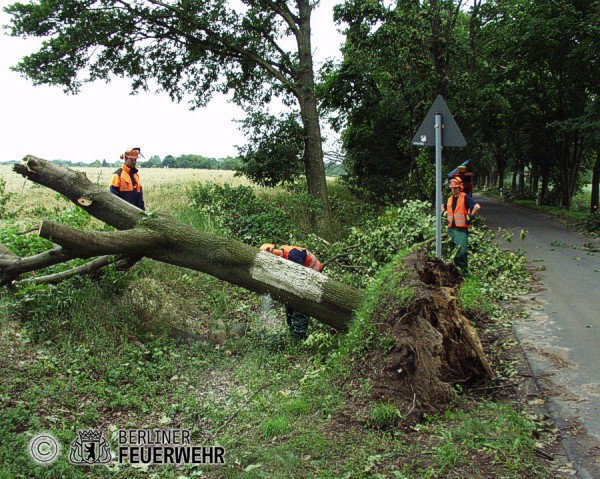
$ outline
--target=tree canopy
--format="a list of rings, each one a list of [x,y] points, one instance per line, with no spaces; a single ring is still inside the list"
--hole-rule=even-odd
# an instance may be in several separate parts
[[[343,59],[339,64],[331,64],[323,73],[322,95],[324,103],[335,115],[333,124],[342,134],[350,183],[371,193],[377,198],[399,199],[404,196],[429,198],[431,187],[424,187],[421,179],[428,176],[431,152],[414,150],[410,141],[436,95],[443,94],[469,143],[466,149],[445,152],[447,171],[470,158],[477,172],[502,188],[505,174],[512,169],[512,189],[525,194],[525,176],[529,181],[529,192],[545,202],[559,202],[567,208],[581,181],[581,170],[590,166],[594,155],[594,123],[589,111],[598,94],[599,63],[598,52],[600,2],[533,0],[476,0],[469,5],[461,0],[431,0],[423,2],[396,2],[348,0],[336,8],[336,20],[347,25]]]
[[[5,9],[11,16],[11,35],[43,37],[44,41],[40,50],[22,59],[15,69],[37,84],[60,85],[69,93],[77,93],[84,83],[97,80],[109,80],[112,75],[131,78],[133,91],[156,89],[168,93],[174,101],[188,100],[193,108],[206,105],[214,92],[232,93],[234,102],[242,106],[266,105],[274,96],[281,97],[286,104],[296,108],[302,123],[304,147],[302,158],[309,192],[322,202],[325,224],[330,222],[319,121],[315,94],[311,39],[311,15],[314,5],[307,0],[286,1],[278,0],[245,0],[241,2],[182,0],[167,2],[159,0],[74,0],[66,2],[50,0],[38,0],[30,3],[15,3]]]

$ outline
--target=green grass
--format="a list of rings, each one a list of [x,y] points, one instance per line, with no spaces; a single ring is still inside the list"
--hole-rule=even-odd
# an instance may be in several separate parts
[[[538,211],[555,216],[564,220],[573,227],[593,237],[600,235],[600,213],[590,214],[590,197],[589,192],[584,191],[575,196],[573,200],[573,205],[571,209],[567,209],[558,206],[538,205],[533,201],[523,200],[516,200],[515,203],[519,204]]]
[[[370,412],[369,423],[374,427],[381,429],[389,429],[395,426],[400,416],[400,413],[396,407],[392,404],[384,402],[378,402],[374,403]]]
[[[578,221],[582,220],[589,215],[589,203],[587,206],[587,210],[577,208],[567,209],[559,206],[543,205],[538,205],[534,200],[515,200],[514,203],[529,207],[538,211],[560,217],[561,218],[574,221]]]
[[[331,336],[326,327],[311,326],[312,338],[304,344],[291,343],[281,304],[266,309],[260,296],[199,273],[145,260],[127,273],[112,272],[100,281],[72,280],[57,287],[34,287],[15,293],[0,291],[0,438],[0,478],[130,478],[177,479],[181,477],[234,478],[374,478],[412,478],[441,477],[449,470],[461,477],[543,477],[543,471],[533,459],[531,438],[536,425],[509,405],[486,403],[479,405],[467,399],[449,412],[419,425],[403,425],[401,413],[392,405],[372,398],[372,384],[349,374],[354,366],[347,358],[372,345],[388,346],[391,338],[377,336],[369,320],[381,301],[398,308],[407,307],[414,296],[414,289],[395,287],[408,273],[401,266],[402,252],[372,284],[349,335]],[[99,427],[107,434],[120,428],[189,428],[194,444],[225,446],[227,465],[220,467],[156,467],[146,471],[130,467],[74,467],[65,454],[52,467],[35,466],[26,453],[27,443],[34,433],[47,430],[56,436],[67,451],[78,430]],[[463,308],[482,307],[489,300],[485,282],[472,277],[460,289]],[[348,225],[371,207],[358,204],[339,184],[331,189],[339,197],[338,209]],[[180,197],[172,212],[187,225],[213,231],[211,219],[186,207]],[[173,327],[210,338],[224,334],[224,340],[216,346],[198,342],[185,343],[170,338]],[[250,332],[244,337],[229,335],[232,326],[246,322]],[[178,190],[166,188],[160,194],[176,196]]]
[[[481,280],[475,275],[471,275],[465,279],[459,290],[459,298],[462,309],[467,311],[482,312],[489,315],[493,314],[497,306],[491,299],[486,288],[483,285]]]
[[[534,465],[534,437],[535,425],[524,415],[515,411],[511,406],[489,402],[480,403],[471,413],[459,409],[447,411],[443,418],[442,429],[438,435],[440,441],[435,450],[437,464],[441,472],[456,465],[462,458],[466,458],[476,451],[483,451],[493,463],[501,464],[509,470],[516,471]],[[435,420],[432,425],[436,424]]]
[[[112,289],[104,283],[81,282],[76,290],[77,308],[69,306],[68,294],[53,294],[43,299],[43,316],[31,316],[23,323],[15,323],[15,310],[9,309],[10,295],[4,295],[0,304],[5,305],[2,323],[2,383],[0,429],[4,442],[0,449],[0,477],[122,477],[127,478],[148,477],[145,472],[129,467],[88,469],[69,465],[66,455],[49,469],[34,465],[24,451],[32,434],[50,430],[67,448],[79,429],[98,427],[104,429],[147,427],[158,428],[184,427],[191,430],[194,443],[222,444],[226,450],[227,466],[201,470],[209,478],[313,478],[436,477],[451,468],[464,473],[463,477],[478,477],[478,465],[469,458],[483,454],[504,477],[530,477],[541,472],[531,460],[531,442],[522,437],[536,427],[511,407],[487,403],[470,411],[459,409],[403,434],[393,427],[402,418],[392,404],[372,402],[362,426],[359,412],[348,411],[343,369],[328,369],[313,361],[313,349],[291,343],[284,327],[269,329],[262,323],[260,305],[252,296],[205,277],[163,265],[143,264],[138,272],[117,283]],[[125,314],[140,297],[131,293],[144,284],[147,309],[155,299],[149,279],[157,274],[174,288],[178,278],[181,293],[194,291],[201,299],[189,313],[213,312],[219,318],[235,317],[240,307],[252,319],[252,329],[247,337],[231,338],[218,348],[175,343],[166,336],[167,329],[178,318],[161,313],[133,316]],[[155,478],[190,477],[201,469],[165,467],[152,470]],[[183,311],[177,294],[164,297],[175,311]],[[273,313],[280,325],[284,325],[283,310],[278,305]],[[146,353],[132,341],[132,337],[146,345]],[[351,393],[368,396],[368,387]],[[347,413],[352,423],[338,418]],[[225,295],[228,301],[216,300]]]

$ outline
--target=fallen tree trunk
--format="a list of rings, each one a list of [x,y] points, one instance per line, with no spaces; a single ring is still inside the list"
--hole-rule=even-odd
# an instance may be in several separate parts
[[[239,242],[195,229],[180,223],[167,214],[142,211],[112,194],[108,190],[90,182],[86,175],[29,155],[13,169],[28,179],[57,191],[98,219],[122,231],[110,233],[98,232],[84,232],[45,220],[40,229],[40,235],[61,246],[61,250],[55,249],[55,255],[69,259],[77,257],[84,258],[112,254],[122,254],[130,256],[143,256],[159,261],[200,271],[258,293],[268,293],[275,299],[290,305],[341,331],[346,330],[349,322],[361,302],[362,292],[314,271]],[[9,259],[4,260],[4,267],[14,272],[18,270],[17,263],[28,259]]]
[[[74,258],[89,258],[104,255],[123,255],[128,264],[144,256],[159,261],[200,271],[258,293],[269,293],[276,299],[290,305],[343,332],[361,305],[364,293],[317,272],[236,241],[200,231],[180,223],[167,214],[141,211],[88,180],[85,175],[34,157],[26,157],[23,164],[15,166],[16,171],[31,180],[59,192],[97,218],[119,230],[114,232],[83,231],[50,221],[43,221],[38,234],[60,246],[32,258],[19,258],[6,248],[0,247],[0,270],[4,279],[17,277],[22,272]],[[460,311],[456,295],[460,282],[456,268],[428,256],[425,247],[402,259],[397,259],[374,284],[380,284],[375,304],[361,319],[378,328],[378,343],[367,352],[365,362],[359,357],[354,374],[372,379],[374,393],[378,400],[385,399],[412,410],[417,400],[424,405],[446,402],[453,397],[455,384],[469,385],[493,376],[476,331]],[[93,270],[109,261],[104,256],[80,271]]]

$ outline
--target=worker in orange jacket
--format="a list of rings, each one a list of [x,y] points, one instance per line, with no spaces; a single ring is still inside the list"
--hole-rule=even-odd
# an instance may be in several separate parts
[[[143,191],[136,165],[139,156],[143,156],[141,153],[141,148],[128,148],[120,157],[125,162],[122,166],[114,172],[111,178],[110,191],[131,204],[145,211]]]
[[[455,257],[454,262],[463,277],[468,277],[468,232],[472,222],[473,217],[480,211],[480,205],[470,196],[463,192],[463,184],[460,177],[451,177],[449,185],[453,193],[448,199],[446,204],[442,206],[442,216],[446,217],[448,221],[448,229],[449,235],[458,251]]]
[[[274,244],[265,243],[260,247],[260,251],[264,251],[294,262],[298,264],[312,269],[318,272],[322,272],[323,266],[317,258],[305,248],[297,246],[282,245],[278,250]],[[310,319],[309,316],[297,310],[290,305],[286,305],[286,320],[293,340],[302,340],[307,338]]]

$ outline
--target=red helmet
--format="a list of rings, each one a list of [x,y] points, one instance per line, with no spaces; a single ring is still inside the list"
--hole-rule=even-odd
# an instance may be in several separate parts
[[[133,147],[135,148],[128,148],[125,152],[125,153],[120,156],[121,159],[132,158],[132,159],[136,159],[140,156],[144,157],[141,153],[141,148],[137,147]]]
[[[459,187],[460,191],[463,191],[464,187],[463,188],[463,183],[461,178],[457,176],[450,178],[450,185],[449,183],[450,188]]]
[[[275,248],[275,244],[264,243],[260,248],[259,247],[260,251],[263,251],[271,253]]]

